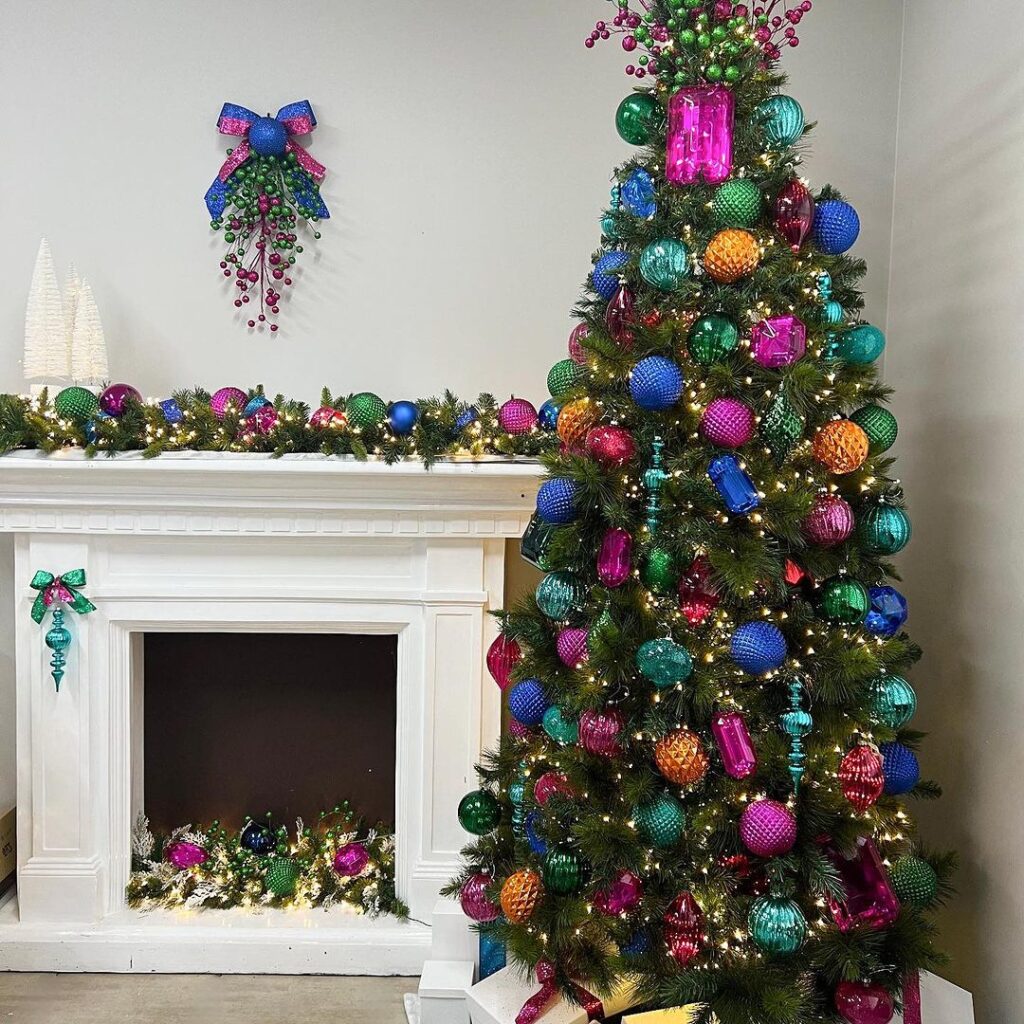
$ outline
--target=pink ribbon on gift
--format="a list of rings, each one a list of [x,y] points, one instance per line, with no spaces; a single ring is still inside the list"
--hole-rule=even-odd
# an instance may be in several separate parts
[[[920,976],[919,971],[911,971],[904,978],[903,992],[904,1014],[904,1024],[922,1024],[921,1011]]]
[[[542,960],[537,963],[535,972],[537,981],[541,983],[541,989],[526,1001],[516,1018],[516,1024],[534,1024],[557,996],[558,990],[555,982],[556,974],[555,966],[550,961]],[[599,1021],[604,1019],[603,1003],[578,983],[570,983],[575,997],[588,1016],[588,1021]]]

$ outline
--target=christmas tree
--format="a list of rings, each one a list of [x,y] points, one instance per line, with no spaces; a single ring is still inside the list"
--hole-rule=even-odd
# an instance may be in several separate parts
[[[573,1002],[608,993],[623,975],[639,979],[639,1000],[658,1007],[702,1003],[702,1019],[731,1024],[797,1024],[811,1021],[884,1022],[900,1004],[905,979],[940,962],[929,912],[946,895],[954,857],[923,851],[909,809],[912,800],[939,796],[937,785],[919,780],[914,690],[905,677],[921,653],[902,628],[908,612],[889,559],[910,540],[911,524],[887,454],[898,429],[874,365],[886,338],[860,318],[863,263],[850,253],[860,229],[855,208],[830,186],[814,191],[798,174],[806,127],[800,103],[785,93],[778,62],[812,4],[644,0],[638,11],[617,0],[613,19],[596,24],[586,46],[614,36],[634,60],[626,72],[640,81],[615,114],[617,132],[635,148],[616,180],[568,354],[548,375],[562,448],[551,456],[522,551],[546,573],[532,598],[504,614],[488,665],[507,698],[512,728],[480,770],[481,786],[459,805],[460,822],[479,838],[465,849],[465,870],[450,886],[468,914],[507,946],[509,961],[548,978]]]

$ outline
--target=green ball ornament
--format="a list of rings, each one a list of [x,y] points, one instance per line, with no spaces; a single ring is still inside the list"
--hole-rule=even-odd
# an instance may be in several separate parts
[[[805,122],[803,111],[799,103],[791,97],[783,95],[777,95],[765,101],[756,107],[753,116],[754,122],[760,126],[766,142],[770,148],[779,149],[789,147],[799,139],[803,133]]]
[[[660,689],[668,688],[689,678],[693,670],[692,658],[686,649],[669,638],[658,638],[645,643],[636,651],[635,664],[642,675]]]
[[[547,378],[547,387],[552,397],[557,401],[564,399],[582,383],[584,375],[584,368],[569,357],[554,364],[549,371]]]
[[[465,830],[475,835],[482,836],[492,831],[499,824],[501,817],[501,810],[499,802],[490,792],[481,789],[468,793],[460,802],[458,809],[458,816],[460,823]]]
[[[797,952],[805,942],[808,929],[806,919],[799,905],[791,899],[764,895],[755,901],[749,913],[748,928],[754,943],[765,953],[776,955],[789,955]]]
[[[823,617],[835,623],[850,625],[862,622],[870,608],[870,598],[866,587],[858,581],[842,575],[827,581],[822,586],[819,601],[819,611]]]
[[[635,92],[624,98],[619,105],[616,112],[616,129],[623,140],[632,145],[644,145],[650,142],[663,117],[662,108],[655,96],[648,92]]]
[[[553,705],[545,712],[542,722],[545,733],[554,741],[564,746],[574,745],[578,742],[579,734],[578,722],[566,716],[562,709]]]
[[[917,709],[916,693],[907,680],[897,675],[883,675],[875,679],[871,685],[870,702],[871,715],[880,723],[893,730],[900,730],[910,721]]]
[[[675,239],[663,238],[652,243],[643,250],[639,263],[640,274],[649,285],[665,292],[670,292],[678,288],[690,273],[689,252],[685,244]]]
[[[545,887],[548,891],[558,895],[567,895],[578,891],[582,886],[586,877],[585,862],[575,853],[563,850],[553,850],[546,855],[543,862],[543,879]]]
[[[933,868],[924,860],[910,855],[897,859],[888,870],[892,887],[901,903],[917,906],[927,905],[935,899],[938,889],[938,878]]]
[[[58,415],[64,418],[82,421],[87,420],[93,416],[99,408],[99,398],[85,387],[73,386],[61,390],[54,399],[54,408]]]
[[[719,314],[711,314],[699,318],[690,329],[687,345],[691,358],[699,364],[707,366],[722,360],[737,348],[739,341],[739,331],[737,325],[727,317]]]
[[[288,897],[294,895],[300,873],[298,865],[292,860],[285,858],[275,858],[268,863],[264,878],[267,892],[279,897]]]
[[[876,555],[892,555],[900,551],[908,544],[911,537],[911,522],[903,510],[894,506],[882,504],[870,508],[858,516],[856,535],[862,546],[870,553]]]
[[[559,621],[567,619],[582,612],[587,598],[587,586],[579,576],[569,571],[559,570],[546,575],[536,587],[535,597],[538,608],[547,618]]]
[[[747,179],[734,179],[724,183],[716,190],[713,202],[713,210],[718,226],[725,228],[732,227],[746,228],[755,225],[760,218],[762,209],[762,197],[759,187]]]
[[[679,841],[685,827],[685,814],[682,804],[669,794],[663,793],[650,802],[638,805],[634,808],[632,817],[635,825],[642,836],[655,847],[665,849],[672,847]]]
[[[898,424],[894,415],[888,410],[876,405],[867,405],[858,410],[851,415],[850,419],[864,430],[868,438],[869,444],[869,450],[872,455],[884,453],[893,445],[897,438],[898,432]]]
[[[653,591],[660,593],[668,593],[673,589],[676,583],[676,575],[673,555],[663,548],[655,547],[650,549],[642,565],[641,576],[643,583]]]
[[[379,396],[368,392],[364,392],[352,396],[346,404],[345,412],[350,426],[362,430],[379,426],[387,419],[387,405]]]

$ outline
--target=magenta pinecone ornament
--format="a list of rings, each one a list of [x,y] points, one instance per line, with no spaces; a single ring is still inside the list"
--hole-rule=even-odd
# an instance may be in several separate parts
[[[559,633],[556,642],[556,647],[558,655],[563,664],[570,668],[575,668],[585,663],[589,656],[587,647],[588,631],[583,628],[566,628]]]
[[[579,746],[590,754],[607,757],[613,757],[621,753],[619,738],[625,723],[623,716],[618,710],[602,711],[587,710],[582,713],[579,722]]]
[[[179,870],[186,870],[204,864],[208,858],[207,851],[197,844],[187,841],[179,840],[168,845],[165,851],[166,860]]]
[[[341,876],[352,877],[361,874],[368,864],[370,858],[367,850],[361,843],[353,842],[340,847],[334,856],[333,865],[334,871]]]
[[[772,317],[762,320],[753,327],[751,334],[751,352],[754,359],[761,366],[767,368],[779,368],[788,366],[802,358],[806,350],[806,326],[798,317],[789,314]]]
[[[785,805],[773,800],[760,800],[748,806],[740,819],[740,835],[744,844],[752,853],[763,858],[772,858],[789,852],[794,847],[797,836],[797,825],[795,817]]]
[[[484,923],[494,921],[500,914],[500,908],[486,895],[486,888],[492,881],[491,877],[483,873],[478,873],[471,876],[464,884],[460,892],[460,902],[463,912],[473,921]]]
[[[247,394],[239,388],[233,387],[224,387],[214,393],[210,401],[210,407],[215,416],[219,419],[224,419],[230,405],[240,414],[244,409],[247,403]]]
[[[840,544],[849,538],[853,531],[855,523],[853,509],[841,496],[832,494],[821,494],[815,500],[814,504],[802,523],[801,529],[808,541],[822,547],[830,547]]]
[[[116,383],[108,386],[101,394],[99,400],[100,410],[109,416],[118,417],[123,414],[129,399],[142,403],[142,397],[139,391],[130,385],[122,383]]]
[[[589,336],[589,324],[582,322],[575,326],[570,334],[568,342],[568,352],[571,359],[578,364],[583,365],[587,363],[587,357],[586,352],[582,346],[582,342]]]
[[[643,889],[641,879],[630,871],[624,869],[607,889],[599,891],[595,896],[593,903],[596,910],[600,913],[612,916],[630,913],[638,907],[643,895]]]
[[[700,432],[707,441],[717,446],[731,448],[739,447],[749,442],[754,435],[756,427],[755,411],[740,400],[730,397],[721,397],[710,401],[703,414],[700,425]]]
[[[499,426],[505,431],[510,434],[516,435],[529,433],[537,423],[537,410],[529,401],[512,397],[499,408],[498,418]]]

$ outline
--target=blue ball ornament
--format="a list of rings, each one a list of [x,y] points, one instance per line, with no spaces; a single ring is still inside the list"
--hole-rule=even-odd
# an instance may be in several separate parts
[[[272,828],[268,822],[259,822],[251,820],[245,826],[240,837],[240,845],[254,854],[263,855],[270,853],[276,848],[277,841]]]
[[[621,187],[620,194],[622,205],[633,215],[643,219],[647,219],[653,217],[657,211],[654,179],[648,171],[642,168],[638,168],[631,172]]]
[[[527,817],[525,824],[525,828],[526,836],[532,851],[537,854],[542,855],[548,853],[548,844],[537,834],[537,826],[540,820],[540,814],[536,811],[532,811]]]
[[[772,623],[757,620],[745,623],[738,627],[731,638],[730,653],[733,660],[741,669],[753,675],[760,675],[780,668],[784,662],[787,655],[787,646],[785,638],[780,629]]]
[[[845,252],[853,246],[857,239],[860,229],[859,217],[853,206],[842,200],[829,199],[821,201],[816,205],[813,228],[814,240],[820,250],[825,254],[837,255]]]
[[[532,728],[540,725],[549,706],[548,699],[543,685],[538,679],[526,679],[514,686],[509,692],[508,703],[509,711],[516,720],[523,725]]]
[[[248,136],[249,146],[260,156],[279,156],[284,154],[287,142],[287,132],[284,125],[274,117],[260,117],[255,120],[249,128]]]
[[[553,399],[548,399],[541,407],[538,413],[538,422],[543,429],[550,431],[556,431],[558,416],[561,410],[561,405]]]
[[[574,481],[557,477],[546,480],[539,489],[537,499],[537,513],[541,520],[548,524],[561,525],[572,523],[577,517],[576,501],[578,496],[578,487]]]
[[[627,956],[639,956],[649,951],[651,947],[651,937],[649,932],[643,928],[634,933],[626,943],[620,947],[620,954]]]
[[[411,433],[419,417],[419,410],[415,403],[408,401],[399,401],[391,404],[388,409],[388,422],[392,432],[399,436],[405,436]]]
[[[894,636],[906,622],[908,615],[908,605],[904,596],[897,590],[889,585],[869,588],[870,608],[864,621],[865,628],[874,634],[884,637]]]
[[[629,262],[630,258],[629,254],[622,250],[615,250],[606,253],[598,259],[592,274],[593,286],[598,295],[607,300],[611,300],[620,285],[618,271]]]
[[[885,780],[884,792],[889,795],[902,795],[908,793],[917,785],[920,778],[920,770],[917,758],[913,751],[903,744],[898,742],[882,743],[879,748],[883,759],[883,772]]]
[[[799,103],[791,97],[784,95],[777,95],[763,102],[754,111],[754,121],[761,126],[766,141],[770,147],[779,149],[789,147],[801,137],[805,124],[804,113]]]
[[[678,365],[672,360],[664,356],[652,355],[643,359],[634,366],[630,375],[629,388],[632,399],[639,407],[648,411],[662,411],[670,408],[677,403],[682,394],[684,383],[683,375]]]
[[[840,334],[828,354],[857,365],[866,365],[876,360],[882,353],[885,347],[885,336],[881,330],[871,324],[859,324]]]

